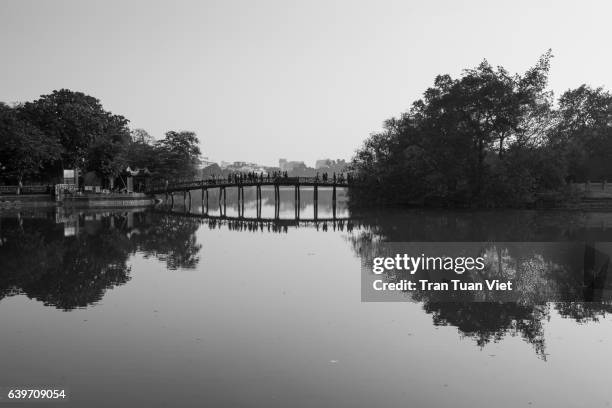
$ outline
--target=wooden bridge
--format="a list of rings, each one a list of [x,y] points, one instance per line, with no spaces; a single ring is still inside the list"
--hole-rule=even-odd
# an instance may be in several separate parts
[[[236,188],[238,195],[238,207],[240,216],[244,216],[244,187],[256,187],[257,217],[261,218],[262,195],[261,188],[265,186],[274,187],[275,219],[278,219],[280,211],[280,187],[294,187],[295,215],[296,219],[300,218],[301,187],[312,187],[314,192],[314,219],[318,219],[318,200],[319,188],[332,188],[332,202],[333,218],[336,218],[336,204],[337,188],[350,188],[350,183],[345,178],[338,178],[323,180],[319,178],[311,177],[255,177],[250,179],[219,179],[197,180],[178,182],[168,182],[151,186],[146,193],[157,195],[164,194],[166,203],[170,200],[170,205],[174,206],[174,193],[182,193],[185,203],[191,203],[191,192],[195,190],[201,190],[202,207],[207,215],[209,208],[209,198],[208,189],[219,188],[219,210],[223,217],[226,213],[226,204],[227,188]]]

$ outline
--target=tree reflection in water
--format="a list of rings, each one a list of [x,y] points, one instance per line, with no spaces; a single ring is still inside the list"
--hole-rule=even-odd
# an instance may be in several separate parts
[[[612,230],[604,227],[611,217],[607,214],[590,214],[571,212],[504,211],[404,211],[391,213],[362,213],[361,222],[365,228],[347,237],[357,255],[368,258],[381,255],[383,244],[390,242],[490,242],[487,252],[487,267],[484,274],[473,274],[468,278],[473,282],[481,282],[485,279],[514,279],[517,298],[507,301],[508,292],[439,292],[415,290],[409,296],[422,304],[424,311],[432,315],[434,325],[454,325],[463,336],[473,339],[480,348],[491,342],[496,342],[508,335],[519,336],[532,345],[539,357],[547,359],[543,323],[551,317],[551,307],[561,316],[581,323],[597,321],[612,311],[611,293],[612,286],[608,279],[609,262],[612,249],[605,241],[612,241]],[[386,275],[387,280],[396,282],[409,277],[405,274],[396,272]],[[518,242],[503,248],[494,242]],[[559,246],[542,244],[538,242],[562,242]],[[519,242],[536,242],[534,245],[520,245]]]
[[[200,223],[197,219],[176,216],[168,213],[156,213],[148,212],[139,214],[141,218],[137,232],[132,234],[132,243],[138,251],[144,253],[145,257],[153,256],[166,263],[166,267],[171,270],[181,269],[192,269],[196,267],[199,261],[198,253],[201,249],[201,245],[197,243],[195,233],[199,227]]]
[[[100,301],[106,291],[129,281],[130,269],[127,262],[130,256],[138,251],[166,262],[168,269],[193,268],[199,263],[197,255],[202,246],[196,243],[195,233],[199,223],[195,220],[177,218],[167,215],[125,212],[121,213],[73,214],[66,216],[51,213],[28,218],[18,214],[0,219],[0,298],[22,293],[47,305],[66,310],[85,307]]]
[[[510,211],[482,212],[438,211],[364,212],[349,220],[314,223],[303,221],[280,220],[274,222],[251,220],[205,219],[194,214],[145,211],[147,212],[61,213],[36,214],[31,217],[20,214],[4,214],[0,221],[0,299],[16,294],[22,294],[62,310],[86,307],[101,300],[106,291],[130,281],[129,257],[137,252],[159,260],[172,270],[197,267],[202,247],[197,241],[196,232],[200,226],[249,233],[287,233],[290,229],[307,226],[322,231],[338,231],[344,234],[354,252],[360,256],[373,256],[385,242],[490,242],[487,275],[473,275],[473,282],[491,278],[515,278],[520,297],[510,302],[502,292],[461,292],[451,298],[438,292],[416,291],[411,295],[432,318],[435,325],[453,326],[481,347],[509,336],[519,336],[533,346],[539,357],[546,359],[544,324],[554,311],[579,323],[596,322],[612,311],[612,304],[609,300],[608,268],[611,249],[593,244],[612,240],[612,229],[601,228],[603,215],[562,212]],[[546,246],[499,246],[495,242],[568,242],[568,251],[549,250]],[[399,275],[390,275],[388,279],[402,279]],[[543,297],[552,302],[542,302]]]

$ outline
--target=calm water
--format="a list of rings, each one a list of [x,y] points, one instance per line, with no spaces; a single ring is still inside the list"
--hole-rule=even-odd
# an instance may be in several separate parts
[[[375,407],[606,407],[612,404],[608,367],[612,353],[612,304],[606,301],[533,304],[439,302],[425,295],[412,302],[361,303],[360,255],[384,241],[457,241],[596,242],[612,241],[612,214],[521,211],[484,212],[448,211],[361,211],[350,214],[343,200],[338,203],[339,222],[297,223],[288,220],[266,223],[197,217],[202,211],[199,194],[194,194],[190,209],[178,201],[172,211],[65,211],[58,209],[0,213],[0,386],[38,386],[67,387],[72,397],[64,406],[108,406]],[[540,285],[564,288],[576,266],[567,265],[568,274],[547,271]],[[280,218],[294,217],[293,192],[284,191]],[[302,193],[301,218],[311,218],[313,208],[310,194]],[[262,217],[274,217],[272,191],[267,191]],[[318,217],[332,217],[331,205],[322,193]],[[232,191],[228,190],[227,216],[238,215]],[[246,217],[255,215],[255,203],[247,192]],[[218,197],[210,196],[210,215],[218,214]]]

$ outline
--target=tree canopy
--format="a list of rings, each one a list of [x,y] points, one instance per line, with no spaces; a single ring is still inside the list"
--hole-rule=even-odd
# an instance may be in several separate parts
[[[102,176],[116,176],[125,165],[125,157],[123,153],[130,138],[127,119],[122,116],[104,110],[99,100],[83,93],[63,89],[44,95],[34,101],[25,103],[22,108],[24,117],[49,137],[58,141],[63,149],[61,156],[63,168],[78,168],[96,171]]]
[[[0,102],[0,170],[5,174],[15,176],[20,183],[26,176],[35,174],[43,170],[45,166],[59,158],[62,150],[61,146],[54,138],[50,138],[35,126],[20,117],[19,107],[15,108],[10,107]]]
[[[548,76],[552,55],[550,51],[540,57],[537,63],[523,74],[511,74],[502,67],[493,67],[485,60],[475,68],[465,70],[459,78],[439,74],[420,100],[415,101],[409,111],[384,123],[384,130],[369,137],[355,155],[351,165],[357,183],[363,187],[350,192],[355,201],[413,204],[516,205],[533,201],[539,193],[564,191],[567,178],[610,177],[612,168],[602,165],[612,150],[610,134],[612,101],[608,92],[584,86],[564,93],[559,100],[559,107],[555,110],[552,92],[547,89]]]
[[[199,142],[195,133],[187,131],[170,131],[165,134],[165,138],[157,142],[155,146],[160,162],[160,171],[164,173],[167,178],[180,178],[193,177],[196,173],[197,167],[200,163],[200,150],[198,146]]]
[[[133,168],[147,168],[156,176],[162,178],[187,178],[195,175],[200,156],[199,141],[195,133],[187,131],[169,131],[162,140],[157,141],[143,129],[129,130],[128,119],[105,110],[99,100],[83,93],[61,88],[30,102],[11,107],[0,103],[0,177],[21,180],[29,176],[56,179],[60,177],[62,169],[77,168],[84,172],[94,171],[102,178],[115,178],[129,166]]]

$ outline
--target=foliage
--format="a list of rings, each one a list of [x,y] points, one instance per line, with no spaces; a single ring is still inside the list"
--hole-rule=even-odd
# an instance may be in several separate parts
[[[131,139],[127,147],[126,155],[127,161],[132,168],[146,168],[152,170],[160,167],[160,161],[158,157],[157,151],[154,145],[154,139],[144,129],[136,129],[131,132]]]
[[[62,89],[45,95],[34,101],[25,103],[22,108],[25,119],[37,127],[48,137],[56,140],[63,148],[61,159],[63,168],[77,168],[95,171],[101,176],[116,176],[126,164],[124,152],[129,139],[128,120],[122,116],[113,114],[104,110],[99,100],[91,96],[78,92],[74,92],[67,89]]]
[[[576,89],[567,91],[559,98],[559,107],[557,112],[558,124],[550,135],[554,142],[562,146],[568,163],[568,173],[571,178],[583,181],[593,179],[607,179],[612,177],[612,162],[610,158],[612,154],[612,95],[601,88],[594,89],[586,85],[582,85]]]
[[[61,89],[14,108],[0,103],[0,176],[12,176],[19,180],[28,176],[53,178],[60,176],[62,168],[77,168],[84,172],[92,171],[102,178],[115,178],[126,168],[148,168],[156,177],[165,179],[190,178],[196,175],[200,157],[199,140],[194,132],[184,131],[169,131],[163,140],[157,141],[143,129],[128,130],[128,119],[104,110],[99,100],[84,93]]]
[[[194,177],[197,173],[197,167],[200,162],[200,150],[198,146],[199,140],[194,132],[184,131],[178,132],[169,130],[166,134],[164,139],[155,143],[155,149],[159,162],[159,167],[156,172],[167,179],[188,178]]]
[[[56,140],[48,137],[35,126],[21,118],[19,112],[19,107],[12,108],[0,102],[0,168],[2,174],[16,177],[17,181],[21,182],[25,176],[35,174],[43,170],[46,164],[58,159],[62,150]]]
[[[373,134],[355,154],[351,166],[358,188],[350,190],[354,203],[369,203],[373,201],[396,204],[476,205],[481,206],[522,205],[534,202],[541,193],[564,191],[569,176],[576,179],[612,176],[612,164],[606,162],[612,152],[612,98],[608,92],[583,86],[575,90],[566,92],[559,100],[559,108],[554,110],[552,93],[546,89],[551,56],[550,50],[540,58],[536,65],[523,74],[510,75],[503,67],[494,68],[485,60],[475,68],[466,70],[457,79],[440,74],[408,112],[385,122],[383,132]]]
[[[191,178],[197,175],[197,171],[200,160],[199,140],[194,132],[184,131],[179,132],[173,131],[167,132],[164,139],[156,142],[144,129],[135,129],[131,134],[131,140],[127,148],[127,160],[132,167],[142,168],[146,167],[153,173],[156,178],[165,179],[180,179]]]

